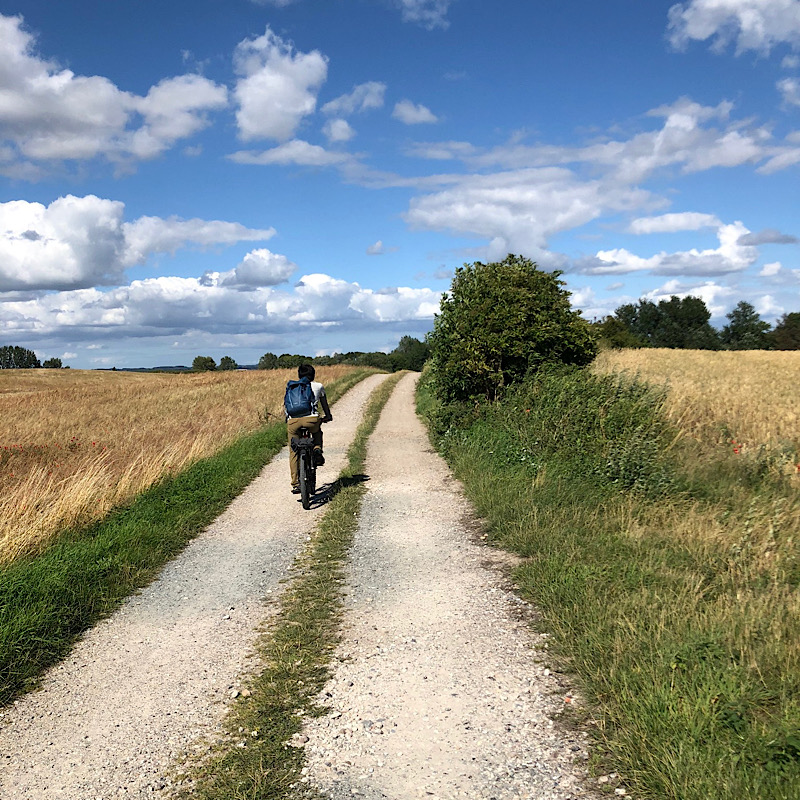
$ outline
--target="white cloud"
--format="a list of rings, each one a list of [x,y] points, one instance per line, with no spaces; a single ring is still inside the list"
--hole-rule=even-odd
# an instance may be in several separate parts
[[[296,269],[297,265],[290,261],[286,256],[273,253],[267,249],[262,248],[249,252],[234,270],[224,273],[206,273],[200,280],[201,284],[208,286],[243,287],[250,288],[274,286],[286,282]]]
[[[298,324],[323,330],[332,326],[371,327],[392,323],[430,321],[438,310],[440,294],[431,290],[400,287],[374,291],[322,274],[304,275],[292,292],[258,287],[247,288],[196,278],[162,277],[136,281],[129,285],[102,292],[94,288],[49,294],[33,300],[0,303],[0,324],[8,334],[41,339],[54,336],[72,340],[106,336],[105,340],[184,335],[187,331],[240,334],[273,332],[297,334]]]
[[[510,252],[523,252],[541,260],[548,236],[580,226],[610,212],[628,210],[645,204],[649,194],[638,189],[598,181],[582,181],[566,168],[553,168],[518,170],[486,175],[474,175],[463,177],[452,187],[436,193],[413,199],[405,218],[414,229],[447,230],[457,234],[480,237],[490,240],[491,255],[501,257]]]
[[[638,218],[633,220],[628,227],[629,232],[635,234],[641,234],[664,233],[684,231],[693,231],[708,227],[718,227],[723,223],[714,215],[692,212],[683,212],[681,213],[671,213],[653,217]]]
[[[377,240],[374,244],[367,247],[366,252],[369,255],[381,255],[386,252],[382,240]]]
[[[34,174],[30,161],[84,160],[100,156],[116,161],[153,158],[172,146],[177,140],[189,137],[207,125],[207,113],[227,105],[227,89],[197,75],[186,75],[166,80],[151,88],[145,98],[123,91],[103,76],[79,76],[34,53],[34,37],[23,29],[23,18],[0,15],[0,135],[3,145],[0,149],[0,169],[7,174]]]
[[[136,109],[144,117],[144,125],[130,136],[130,151],[139,158],[152,158],[160,153],[169,145],[180,139],[187,138],[207,126],[207,120],[202,111],[224,108],[228,103],[227,89],[217,85],[198,75],[186,75],[175,78],[166,79],[150,89],[147,95],[136,102]]]
[[[768,228],[756,233],[749,233],[741,237],[739,244],[756,246],[766,244],[795,244],[799,241],[797,237],[790,235],[784,234],[775,229]]]
[[[332,152],[320,146],[311,144],[302,140],[292,140],[276,147],[262,152],[246,151],[240,151],[230,155],[229,158],[237,163],[257,165],[288,165],[315,166],[320,167],[350,164],[354,162],[354,157],[348,153]]]
[[[795,0],[691,0],[671,6],[669,13],[669,38],[674,47],[683,48],[692,40],[703,41],[712,40],[712,48],[719,53],[735,40],[737,55],[749,50],[767,53],[777,44],[784,43],[795,46],[800,45],[800,4]]]
[[[293,136],[304,117],[314,112],[316,105],[316,95],[327,76],[327,59],[316,50],[309,53],[295,52],[293,46],[276,35],[268,28],[263,36],[242,41],[237,47],[234,56],[235,69],[240,78],[234,91],[239,108],[236,115],[240,136],[245,141],[265,138],[285,141]]]
[[[323,132],[330,142],[345,142],[351,140],[355,135],[355,131],[345,119],[333,119],[326,122],[323,128]]]
[[[405,124],[410,125],[429,123],[434,123],[439,120],[428,108],[420,104],[415,104],[409,100],[405,99],[396,104],[392,113],[392,117],[397,119]]]
[[[270,239],[275,233],[275,228],[261,229],[249,229],[241,224],[223,221],[195,219],[185,220],[177,217],[163,218],[146,216],[123,225],[127,246],[126,263],[130,265],[143,263],[153,253],[173,253],[177,250],[190,244],[206,247],[221,244],[232,244],[242,241],[260,241]]]
[[[782,271],[782,266],[780,262],[773,262],[764,265],[759,273],[759,277],[773,277],[778,275]]]
[[[777,87],[781,94],[785,105],[790,106],[800,106],[800,79],[796,78],[785,78],[778,82]]]
[[[342,117],[372,109],[381,108],[384,104],[384,97],[386,89],[386,84],[379,82],[369,82],[355,86],[350,93],[342,95],[323,105],[322,112],[328,115]]]
[[[436,28],[446,28],[450,25],[445,17],[453,0],[396,0],[402,11],[402,20],[417,23],[430,31]]]
[[[646,271],[659,275],[720,275],[743,271],[754,264],[758,258],[758,252],[755,247],[743,244],[742,240],[750,231],[739,221],[723,226],[718,229],[719,248],[703,250],[692,249],[688,251],[672,253],[661,252],[653,256],[645,258],[635,255],[624,249],[615,249],[597,252],[595,263],[584,270],[585,274],[603,275]]]
[[[731,298],[738,295],[737,290],[730,287],[720,285],[711,280],[700,283],[684,283],[678,280],[670,280],[663,285],[645,294],[644,298],[656,303],[662,300],[669,300],[672,296],[683,297],[697,297],[702,299],[711,313],[712,317],[721,318],[728,309]]]
[[[127,267],[144,262],[152,253],[174,251],[189,244],[204,246],[233,243],[244,240],[263,240],[272,237],[274,229],[252,230],[236,223],[217,221],[170,219],[143,217],[129,223],[124,222],[124,203],[92,196],[80,197],[68,195],[52,202],[49,206],[23,201],[0,202],[0,293],[21,290],[54,290],[116,284],[122,280]]]

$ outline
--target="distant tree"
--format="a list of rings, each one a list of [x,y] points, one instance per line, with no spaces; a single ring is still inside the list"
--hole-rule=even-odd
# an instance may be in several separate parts
[[[723,344],[727,349],[737,350],[766,349],[771,345],[769,333],[771,327],[769,323],[761,319],[755,308],[748,302],[740,301],[734,309],[726,315],[730,323],[723,327],[720,337]]]
[[[235,370],[239,367],[236,362],[232,357],[228,356],[223,356],[220,361],[218,368],[220,370]]]
[[[592,361],[596,353],[596,345],[588,323],[570,306],[569,295],[559,277],[561,273],[538,270],[536,263],[524,257],[510,254],[502,262],[466,264],[456,269],[449,294],[443,295],[433,330],[428,338],[434,378],[438,394],[446,402],[483,398],[493,400],[501,396],[505,387],[523,378],[527,373],[549,364],[584,365]]]
[[[430,349],[429,345],[425,342],[410,336],[403,336],[400,340],[396,348],[389,354],[393,367],[393,371],[404,370],[421,371],[429,355]]]
[[[639,348],[648,346],[646,341],[633,333],[621,320],[614,316],[608,316],[597,322],[593,323],[592,327],[597,337],[599,349]]]
[[[42,364],[42,368],[57,369],[62,369],[62,361],[59,357],[54,357],[44,361]]]
[[[635,304],[625,304],[615,311],[614,317],[626,327],[630,333],[652,347],[691,349],[719,349],[721,345],[718,332],[709,324],[711,314],[702,299],[690,296],[681,298],[673,296],[668,300],[660,300],[657,305],[651,301],[642,299]]]
[[[198,356],[193,359],[192,370],[196,372],[205,371],[213,371],[217,369],[216,363],[212,357],[206,356]]]
[[[771,340],[774,347],[779,350],[800,350],[800,312],[793,312],[783,315],[776,325],[771,334]]]
[[[278,357],[278,367],[283,368],[296,368],[305,363],[311,363],[314,359],[308,356],[296,354],[291,354],[285,353]]]
[[[278,368],[278,356],[273,353],[269,352],[263,355],[259,360],[258,365],[258,369],[262,370]]]
[[[34,351],[16,346],[4,346],[0,348],[0,369],[19,369],[40,368],[41,364]]]

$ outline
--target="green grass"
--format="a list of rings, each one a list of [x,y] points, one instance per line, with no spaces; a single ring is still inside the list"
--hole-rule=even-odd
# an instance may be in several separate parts
[[[595,733],[596,770],[618,772],[634,797],[682,800],[800,798],[800,609],[796,544],[800,530],[800,500],[792,489],[757,468],[726,455],[714,460],[680,444],[661,416],[660,397],[643,385],[622,383],[577,369],[543,373],[493,407],[460,410],[438,407],[429,380],[422,380],[418,406],[431,422],[434,439],[463,483],[479,514],[489,522],[490,541],[526,558],[514,575],[520,593],[539,607],[557,667],[571,673],[588,701],[581,722]]]
[[[35,685],[44,670],[64,657],[82,632],[118,607],[124,599],[153,580],[166,562],[177,554],[227,507],[286,442],[285,425],[277,422],[239,440],[211,458],[199,461],[182,473],[162,481],[127,506],[114,511],[107,518],[84,529],[64,532],[48,550],[36,557],[20,560],[0,569],[0,707]],[[374,370],[363,370],[325,387],[333,401]]]
[[[335,484],[333,496],[309,543],[294,563],[291,580],[281,598],[278,612],[257,647],[264,668],[250,678],[246,696],[240,697],[227,718],[225,736],[206,763],[193,769],[183,797],[207,800],[272,800],[280,798],[314,797],[313,791],[297,786],[303,764],[303,749],[287,744],[292,736],[301,731],[303,718],[324,713],[315,700],[330,675],[328,663],[340,636],[343,572],[357,523],[362,498],[366,490],[364,472],[367,441],[402,372],[388,378],[374,393],[348,453],[348,463]]]

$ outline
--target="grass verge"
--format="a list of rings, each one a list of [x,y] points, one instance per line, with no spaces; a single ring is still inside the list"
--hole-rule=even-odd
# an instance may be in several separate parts
[[[212,457],[200,461],[176,476],[164,480],[124,507],[86,528],[64,532],[43,554],[0,567],[0,707],[35,685],[44,670],[66,656],[79,634],[115,609],[127,597],[153,580],[166,562],[177,554],[239,495],[286,442],[285,423],[274,423],[251,435],[242,438]],[[350,375],[325,387],[333,402],[374,369]]]
[[[541,374],[494,406],[478,409],[441,408],[427,379],[420,382],[419,407],[429,420],[434,437],[482,517],[489,522],[491,543],[515,551],[526,559],[514,576],[521,594],[540,608],[557,666],[573,674],[587,700],[584,722],[595,732],[597,769],[622,774],[627,792],[638,798],[685,800],[789,800],[800,796],[800,574],[797,546],[800,530],[800,498],[787,482],[727,453],[714,460],[682,443],[663,420],[661,397],[646,387],[575,369]]]
[[[381,412],[403,372],[385,380],[374,392],[348,452],[348,462],[334,486],[333,496],[311,539],[294,564],[290,582],[281,598],[277,616],[270,621],[270,629],[257,645],[263,668],[260,673],[251,677],[247,689],[228,715],[225,736],[206,763],[189,780],[189,785],[179,797],[210,800],[265,800],[314,795],[297,786],[303,764],[303,749],[287,744],[292,736],[301,730],[303,717],[325,713],[315,701],[329,676],[329,659],[338,642],[341,620],[343,571],[358,521],[358,514],[366,487],[364,473],[367,442],[376,425]]]

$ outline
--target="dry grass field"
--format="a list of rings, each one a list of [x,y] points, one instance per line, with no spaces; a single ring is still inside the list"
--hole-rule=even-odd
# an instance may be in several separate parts
[[[666,410],[670,419],[684,432],[706,444],[725,443],[744,455],[765,449],[800,452],[800,351],[728,351],[720,352],[659,349],[605,351],[599,355],[594,367],[598,372],[635,374],[650,383],[667,387]]]
[[[252,371],[188,374],[162,374],[39,369],[0,371],[0,564],[44,547],[54,534],[65,527],[101,518],[115,505],[134,496],[166,474],[175,473],[197,459],[211,455],[241,435],[262,426],[266,412],[280,418],[285,382],[296,375],[294,370]],[[320,367],[317,379],[328,383],[354,369],[350,366]]]

